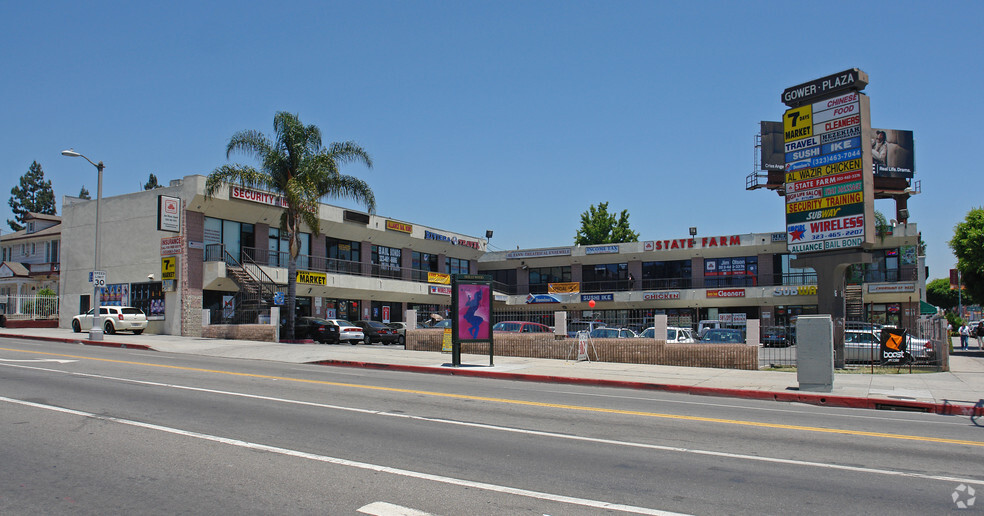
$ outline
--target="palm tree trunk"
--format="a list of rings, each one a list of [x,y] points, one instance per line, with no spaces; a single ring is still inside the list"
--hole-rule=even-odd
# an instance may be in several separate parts
[[[297,257],[293,252],[289,252],[288,271],[287,283],[288,287],[286,308],[287,312],[287,340],[295,340],[295,315],[296,293],[296,283]]]

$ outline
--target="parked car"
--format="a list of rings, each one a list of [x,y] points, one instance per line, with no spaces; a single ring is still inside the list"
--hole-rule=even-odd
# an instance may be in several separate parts
[[[365,335],[364,334],[363,329],[349,321],[341,319],[324,319],[327,321],[339,327],[339,342],[348,342],[353,345],[354,345],[363,340]]]
[[[295,324],[295,336],[301,335],[297,328],[302,328],[304,338],[308,338],[320,343],[327,344],[336,344],[340,342],[340,332],[339,327],[330,321],[325,319],[314,317],[301,317]]]
[[[401,345],[405,345],[406,341],[405,339],[406,331],[408,327],[407,323],[403,322],[391,322],[386,324],[396,330],[398,335],[397,344]]]
[[[845,330],[844,343],[844,354],[845,362],[863,363],[882,362],[880,354],[881,346],[881,337],[880,332],[865,330]],[[935,358],[935,351],[930,340],[915,338],[906,333],[906,351],[917,361],[929,361]]]
[[[521,321],[502,321],[495,324],[492,329],[495,332],[524,333],[552,333],[553,330],[548,326],[540,323]]]
[[[364,334],[363,341],[366,344],[371,344],[377,342],[384,344],[394,344],[398,342],[399,335],[396,330],[381,322],[377,321],[360,320],[353,323],[362,329]]]
[[[761,334],[761,342],[764,347],[788,347],[795,344],[795,326],[785,327],[787,326],[763,326]]]
[[[589,336],[593,339],[596,338],[636,338],[639,336],[634,332],[627,328],[610,328],[606,327],[604,328],[597,328],[590,332]]]
[[[745,343],[745,338],[743,333],[741,330],[725,328],[707,328],[700,340],[701,343]]]
[[[606,323],[599,321],[594,321],[578,320],[569,322],[567,328],[567,333],[569,337],[576,337],[579,331],[585,331],[590,332],[598,328],[606,327]]]
[[[684,343],[695,343],[697,340],[693,330],[688,328],[672,327],[667,327],[667,334],[666,338],[667,342]],[[655,327],[648,327],[638,336],[644,338],[655,338]]]
[[[119,331],[132,331],[135,335],[139,335],[147,328],[148,322],[147,318],[143,311],[138,308],[125,306],[101,306],[100,311],[104,333],[113,334]],[[92,325],[94,309],[90,309],[87,313],[73,316],[72,325],[73,332],[79,333],[84,329],[90,329]]]
[[[424,328],[435,328],[439,329],[444,328],[452,328],[452,321],[449,319],[443,319],[438,321],[433,321],[429,324],[425,325]]]

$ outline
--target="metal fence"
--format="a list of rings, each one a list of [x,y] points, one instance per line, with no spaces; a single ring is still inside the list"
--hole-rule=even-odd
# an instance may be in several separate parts
[[[23,296],[9,295],[0,295],[0,312],[11,318],[36,319],[50,319],[57,318],[59,313],[59,296],[55,295],[27,295]]]
[[[861,321],[845,321],[845,368],[853,370],[867,368],[872,372],[942,371],[948,369],[949,341],[946,335],[946,321],[943,317],[918,318],[912,327],[905,328],[907,335],[907,351],[912,358],[904,360],[904,367],[897,363],[882,363],[880,356],[880,333],[883,326]],[[797,346],[795,320],[788,324],[780,326],[760,326],[758,348],[759,368],[795,367],[797,363]],[[637,334],[652,326],[654,322],[652,317],[641,316],[633,310],[590,312],[590,317],[580,311],[567,311],[568,329],[586,327],[585,322],[601,323],[609,328],[626,328]],[[493,323],[504,321],[529,321],[555,327],[555,310],[537,311],[498,311],[493,314]],[[668,327],[683,327],[698,332],[700,323],[687,317],[668,318]],[[719,321],[712,324],[727,328],[746,330],[746,323]]]

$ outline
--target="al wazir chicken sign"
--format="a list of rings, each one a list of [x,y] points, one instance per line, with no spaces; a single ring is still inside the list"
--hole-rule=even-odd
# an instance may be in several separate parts
[[[869,247],[873,244],[873,190],[870,112],[870,99],[860,91],[868,84],[867,74],[857,69],[852,69],[786,89],[781,98],[789,108],[783,115],[783,129],[785,153],[785,207],[788,252],[795,254],[847,250]]]

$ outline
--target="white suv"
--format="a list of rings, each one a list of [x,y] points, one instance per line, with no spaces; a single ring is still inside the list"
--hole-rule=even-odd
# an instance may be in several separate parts
[[[100,311],[104,333],[113,334],[119,331],[131,331],[136,335],[141,334],[146,328],[148,324],[147,317],[139,308],[120,306],[101,306]],[[85,329],[91,329],[93,318],[93,312],[91,308],[87,313],[74,316],[72,322],[72,330],[77,333]]]

